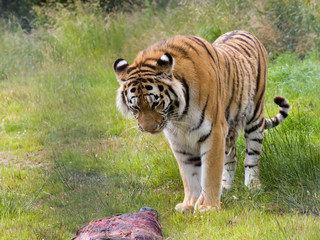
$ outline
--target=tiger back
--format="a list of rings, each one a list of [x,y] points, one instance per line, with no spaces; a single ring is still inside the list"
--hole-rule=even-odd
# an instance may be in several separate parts
[[[120,86],[117,97],[117,105],[120,111],[126,114],[131,114],[136,118],[140,130],[152,133],[158,133],[163,131],[177,160],[184,187],[184,201],[176,206],[176,211],[187,212],[194,211],[195,208],[201,211],[219,208],[221,188],[230,188],[234,175],[236,163],[236,140],[241,129],[245,130],[246,145],[245,170],[245,185],[259,187],[258,173],[259,157],[262,145],[264,129],[273,127],[281,123],[288,114],[289,108],[288,100],[279,96],[274,101],[281,107],[278,115],[271,119],[264,119],[264,103],[266,87],[267,69],[267,52],[257,38],[245,31],[233,31],[220,36],[212,45],[200,37],[188,36],[176,36],[168,40],[164,40],[141,51],[130,66],[125,59],[118,59],[114,64],[114,69]]]

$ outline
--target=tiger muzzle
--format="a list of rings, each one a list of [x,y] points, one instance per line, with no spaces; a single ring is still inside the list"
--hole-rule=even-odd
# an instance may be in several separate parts
[[[153,134],[160,132],[162,130],[161,127],[162,119],[157,116],[159,114],[156,114],[152,112],[149,112],[145,113],[141,113],[138,118],[138,125],[141,131],[144,131],[149,132]]]

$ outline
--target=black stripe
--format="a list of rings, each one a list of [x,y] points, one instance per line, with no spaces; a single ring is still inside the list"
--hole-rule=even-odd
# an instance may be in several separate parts
[[[255,42],[255,39],[253,39],[248,35],[244,33],[242,33],[238,35],[240,35],[246,37],[246,38],[251,40],[251,41]],[[251,35],[251,34],[250,33],[250,35]]]
[[[262,144],[263,143],[263,139],[260,139],[256,138],[254,139],[249,139],[250,141],[254,141],[259,143]]]
[[[147,67],[152,69],[155,70],[157,69],[156,66],[148,64],[144,64],[146,63],[142,64],[141,68],[142,67]]]
[[[240,45],[242,44],[238,45],[246,54],[248,57],[251,57],[251,55],[248,51],[244,46],[245,45]],[[249,61],[248,60],[248,62],[249,62]]]
[[[189,95],[189,87],[184,78],[182,78],[182,82],[183,86],[185,89],[185,97],[186,105],[184,109],[182,114],[185,115],[187,114],[189,107],[190,96]]]
[[[197,45],[202,46],[203,46],[201,41],[197,38],[194,36],[186,36],[186,37],[197,44]]]
[[[237,34],[238,31],[236,30],[237,31],[232,31],[231,33],[226,36],[227,37],[223,40],[223,44],[224,43],[230,39],[230,38],[236,34]]]
[[[134,86],[140,83],[138,80],[134,80],[136,81],[133,81],[129,83],[128,83],[127,87],[128,85],[128,89],[132,84]]]
[[[264,69],[264,71],[261,70],[261,64],[262,66],[261,59],[266,60],[261,56],[263,52],[261,48],[261,45],[255,38],[253,39],[247,35],[245,34],[239,34],[249,39],[254,42],[255,48],[258,50],[259,48],[260,52],[258,51],[258,72],[256,86],[256,91],[260,90],[259,89],[260,84],[260,80],[264,80],[262,79],[261,78],[261,74],[267,75],[266,74],[266,70],[268,69]],[[253,116],[250,121],[246,122],[249,124],[256,119],[256,116],[263,97],[264,95],[264,90],[261,95],[259,97],[258,101],[256,105],[256,108],[254,112]],[[265,90],[265,85],[264,87]],[[265,84],[265,82],[263,83]]]
[[[197,49],[191,44],[187,42],[183,42],[183,44],[187,45],[187,46],[197,53],[199,56],[199,53]]]
[[[142,73],[155,74],[153,71],[149,70],[141,70],[140,69],[139,74]]]
[[[125,96],[123,90],[121,93],[122,100],[123,102],[126,106],[128,110],[130,110],[126,102]]]
[[[246,45],[250,46],[252,48],[249,50],[255,49],[255,47],[251,45],[248,41],[240,37],[236,37],[235,39],[243,42],[247,44]]]
[[[245,168],[252,168],[258,166],[258,164],[255,164],[251,165],[245,165]]]
[[[165,109],[161,110],[165,113],[168,113],[169,109],[172,105],[173,102],[169,95],[168,96],[170,101]]]
[[[136,79],[138,77],[136,76],[132,76],[126,80],[129,81],[133,79]]]
[[[206,102],[206,103],[201,113],[200,121],[199,122],[195,127],[190,130],[191,131],[192,131],[196,130],[200,128],[204,120],[204,117],[207,105],[208,104],[208,100],[209,96],[208,95]]]
[[[238,161],[230,161],[232,162],[228,162],[223,165],[226,165],[236,163]]]
[[[170,101],[171,103],[172,101],[171,96],[170,95],[168,91],[169,90],[165,90],[165,92],[164,92],[168,97]]]
[[[225,114],[226,112],[226,120],[228,121],[230,106],[231,108],[232,101],[234,96],[235,86],[234,82],[233,80],[231,84],[232,86],[232,93],[226,108]],[[231,75],[230,63],[228,59],[228,76],[227,79],[230,79],[231,78],[230,74]],[[233,61],[231,61],[231,62],[233,66]],[[226,56],[226,61],[228,58]]]
[[[209,46],[211,46],[216,56],[216,58],[218,62],[218,67],[220,70],[220,63],[218,54],[214,46],[212,44]]]
[[[274,126],[280,125],[279,124],[279,120],[277,116],[276,116],[272,119],[273,125]]]
[[[260,121],[260,122],[249,129],[245,129],[245,133],[248,134],[249,134],[255,131],[261,127],[263,123],[263,121]]]
[[[231,169],[227,168],[226,171],[229,172],[234,172],[235,170],[236,169]]]
[[[171,92],[177,97],[179,97],[177,95],[171,86],[168,86],[168,88],[170,91]]]
[[[204,42],[197,38],[192,36],[190,36],[188,37],[199,45],[203,47],[204,49],[205,47],[205,49],[214,63],[216,64],[215,60],[210,52],[206,46]]]
[[[224,57],[226,65],[228,72],[228,76],[227,76],[229,79],[230,75],[230,71],[231,71],[230,67],[230,63],[228,58],[224,55]]]
[[[257,82],[256,91],[260,90],[259,89],[260,84],[260,80],[265,80],[263,79],[261,78],[261,74],[263,74],[265,78],[266,77],[266,73],[267,69],[265,68],[263,72],[261,69],[261,67],[263,63],[261,63],[261,59],[262,60],[265,62],[264,66],[265,64],[266,66],[266,62],[264,61],[268,61],[264,58],[262,48],[261,49],[261,44],[258,42],[256,42],[258,47],[257,50],[259,47],[260,53],[258,50],[258,61],[259,59],[258,63],[259,65],[258,70],[259,76],[258,74]],[[265,84],[265,81],[263,83]],[[264,87],[265,90],[265,85]]]
[[[238,108],[237,114],[235,118],[236,119],[238,119],[242,105],[243,91],[244,86],[244,82],[243,81],[239,81],[239,86],[241,82],[240,97],[239,95]],[[242,69],[241,65],[242,67],[241,63],[239,63],[239,67],[238,72],[240,76],[239,75],[239,79],[243,79]]]
[[[129,73],[134,70],[135,68],[136,70],[136,66],[134,66],[127,69],[127,74],[131,74]]]
[[[170,103],[166,108],[161,111],[165,114],[167,114],[168,117],[173,115],[173,112],[174,108]]]
[[[201,143],[205,141],[211,134],[212,130],[212,125],[211,128],[208,134],[206,134],[200,137],[200,140],[199,138],[198,143]]]
[[[190,156],[194,155],[193,154],[183,151],[178,150],[174,150],[174,152],[185,155]]]
[[[201,159],[199,156],[198,158],[188,159],[185,161],[183,161],[183,163],[188,165],[193,164],[195,165],[193,166],[201,166]]]
[[[203,153],[202,152],[201,157],[202,157],[208,153],[210,152],[208,151],[207,151]]]
[[[250,58],[250,55],[246,50],[242,48],[241,46],[242,45],[235,45],[233,41],[232,43],[226,44],[228,46],[234,49],[240,53],[242,53],[242,51],[237,47],[241,47],[242,50],[244,50]]]
[[[237,73],[239,73],[238,67],[236,63],[235,64],[233,60],[232,63],[232,64],[234,68],[233,75],[232,92],[229,102],[226,109],[227,116],[227,120],[228,122],[229,113],[231,105],[234,101],[233,101],[236,96],[236,86],[239,87],[239,77]]]
[[[247,123],[247,125],[248,125],[255,120],[256,120],[256,116],[258,112],[260,104],[261,104],[262,99],[264,95],[263,93],[262,93],[256,105],[256,107],[254,113],[252,117]]]
[[[223,89],[221,88],[219,75],[215,75],[217,76],[217,82],[216,80],[217,85],[217,89],[218,95],[217,99],[222,99],[224,98],[221,98],[221,97]],[[223,107],[220,102],[220,105],[218,100],[217,100],[215,106],[216,104],[215,110],[216,112],[214,122],[218,122],[217,121],[219,114],[218,114],[220,107]],[[224,110],[223,108],[222,112]]]
[[[201,161],[201,157],[193,157],[188,159],[185,161],[192,162]]]
[[[131,77],[131,76],[136,74],[141,71],[138,69],[132,73],[131,74],[131,70],[130,73],[127,74]],[[133,70],[134,70],[134,69],[133,68]]]
[[[254,150],[250,149],[252,150],[248,150],[247,153],[249,155],[260,155],[260,151]]]
[[[280,107],[283,108],[289,108],[289,105],[287,104],[281,104]]]
[[[184,55],[185,58],[188,54],[186,50],[178,46],[173,45],[169,45],[165,47],[167,48],[165,49],[170,48],[173,50],[177,51],[183,55]]]
[[[140,69],[139,71],[139,69],[133,73],[132,73],[128,76],[132,77],[132,75],[134,75],[138,73],[148,73],[156,75],[155,74],[153,71],[149,70],[142,70]]]
[[[280,113],[285,119],[288,115],[288,113],[282,110],[280,110]]]
[[[132,105],[131,107],[134,109],[138,111],[140,111],[140,108],[136,106]]]
[[[252,117],[247,123],[248,124],[249,124],[256,119],[256,116],[258,111],[264,94],[262,93],[259,97],[258,101],[256,105],[256,107],[254,111],[254,113]],[[256,81],[257,81],[256,86],[256,91],[260,90],[259,89],[259,84],[261,76],[261,71],[260,56],[257,57],[259,58],[258,65],[258,75]]]
[[[193,165],[196,167],[201,167],[202,162],[201,161],[195,164]]]

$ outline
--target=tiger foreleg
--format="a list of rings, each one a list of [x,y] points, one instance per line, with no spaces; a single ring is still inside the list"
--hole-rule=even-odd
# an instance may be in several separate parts
[[[201,149],[202,154],[201,163],[202,161],[201,170],[201,193],[195,205],[196,210],[202,212],[214,209],[220,209],[221,182],[222,178],[224,156],[225,146],[225,133],[224,128],[218,126],[212,130],[211,136],[202,144]]]
[[[185,193],[183,202],[176,205],[175,209],[179,212],[186,213],[195,211],[194,210],[194,206],[196,202],[199,197],[201,190],[200,184],[201,178],[201,169],[200,165],[198,161],[187,161],[189,160],[183,157],[180,157],[178,161],[179,168],[184,188],[184,193]]]

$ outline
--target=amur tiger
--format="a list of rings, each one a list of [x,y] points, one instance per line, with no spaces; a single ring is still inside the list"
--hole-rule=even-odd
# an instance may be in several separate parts
[[[275,103],[280,106],[280,112],[274,117],[270,119],[264,119],[264,106],[266,87],[268,55],[264,47],[254,35],[245,31],[237,30],[222,35],[212,44],[199,37],[191,36],[176,36],[168,40],[164,40],[141,51],[130,66],[125,59],[117,59],[114,64],[114,70],[120,86],[117,97],[117,105],[120,111],[126,114],[132,114],[136,119],[140,130],[154,134],[163,131],[170,144],[171,148],[178,163],[184,187],[184,201],[176,205],[175,209],[180,212],[203,211],[219,208],[220,198],[222,188],[230,189],[236,169],[236,140],[240,130],[244,129],[244,133],[246,141],[246,156],[244,161],[245,173],[245,184],[249,187],[259,187],[258,173],[259,157],[262,146],[264,129],[275,127],[287,117],[289,110],[289,102],[284,98],[279,96],[274,99]]]

